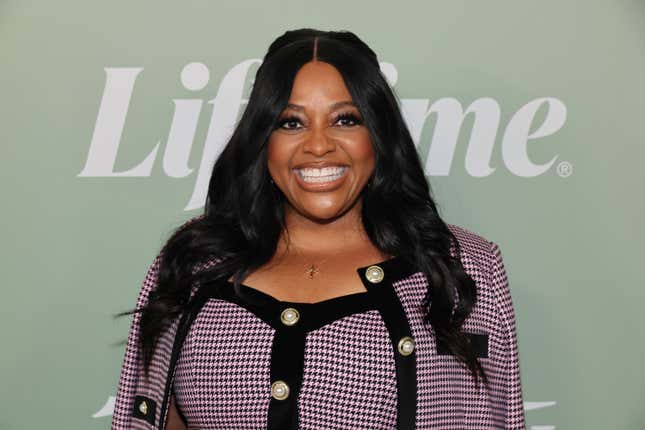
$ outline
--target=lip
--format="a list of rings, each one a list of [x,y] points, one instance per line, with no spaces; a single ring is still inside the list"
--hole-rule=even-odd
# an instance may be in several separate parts
[[[346,164],[337,162],[326,161],[324,162],[312,162],[302,163],[294,166],[293,168],[295,169],[299,169],[311,167],[315,168],[334,167],[338,166],[339,167],[350,167]]]
[[[323,182],[313,183],[305,182],[303,178],[296,172],[296,168],[292,169],[292,173],[296,178],[296,180],[300,187],[307,191],[316,192],[332,191],[340,187],[349,174],[350,169],[349,166],[329,163],[321,165],[301,165],[297,168],[310,167],[317,167],[342,166],[346,167],[345,171],[342,176],[335,180]]]

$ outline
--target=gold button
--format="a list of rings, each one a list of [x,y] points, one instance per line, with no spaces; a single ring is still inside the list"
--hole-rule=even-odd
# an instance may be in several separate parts
[[[298,311],[294,308],[289,307],[289,308],[284,309],[281,314],[281,320],[283,324],[289,326],[293,325],[297,322],[298,322],[300,315]]]
[[[287,398],[289,394],[289,386],[285,382],[281,380],[277,380],[272,384],[271,389],[271,393],[272,397],[278,400],[283,400]]]
[[[384,272],[382,268],[376,265],[372,265],[367,268],[365,272],[365,275],[368,280],[369,281],[373,283],[378,283],[382,281],[384,277]]]
[[[148,410],[147,403],[144,401],[142,401],[139,405],[139,411],[144,415],[146,415]]]
[[[403,336],[398,343],[398,348],[399,352],[403,355],[406,356],[410,355],[413,351],[415,347],[415,345],[414,341],[411,337],[407,336]]]

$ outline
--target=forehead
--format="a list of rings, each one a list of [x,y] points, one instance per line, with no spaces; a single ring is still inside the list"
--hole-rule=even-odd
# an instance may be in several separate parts
[[[295,76],[289,100],[290,104],[302,105],[302,106],[323,104],[328,105],[335,103],[352,101],[351,95],[345,84],[342,76],[336,68],[328,63],[320,61],[311,61],[304,64]]]

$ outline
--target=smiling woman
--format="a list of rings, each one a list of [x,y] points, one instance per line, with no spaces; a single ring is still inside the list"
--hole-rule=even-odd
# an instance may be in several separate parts
[[[112,425],[113,429],[411,429],[524,429],[524,419],[514,314],[503,260],[498,245],[468,230],[440,219],[414,145],[394,95],[379,68],[376,54],[353,33],[303,29],[286,32],[271,44],[257,73],[246,110],[221,155],[215,160],[204,213],[189,220],[173,233],[152,263],[141,287],[126,347]]]

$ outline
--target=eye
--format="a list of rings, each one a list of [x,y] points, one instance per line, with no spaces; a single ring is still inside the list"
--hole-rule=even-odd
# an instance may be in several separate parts
[[[279,120],[277,128],[280,128],[288,130],[294,130],[298,128],[293,125],[300,123],[300,119],[298,117],[294,116],[288,116]],[[287,125],[286,127],[284,126]]]
[[[362,120],[358,116],[351,112],[345,112],[340,114],[335,118],[334,123],[335,123],[340,121],[342,126],[354,126],[362,124]]]

